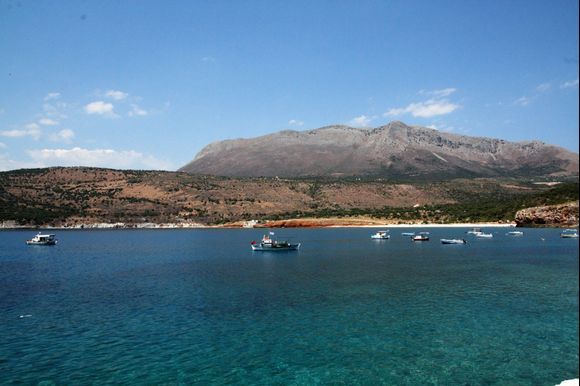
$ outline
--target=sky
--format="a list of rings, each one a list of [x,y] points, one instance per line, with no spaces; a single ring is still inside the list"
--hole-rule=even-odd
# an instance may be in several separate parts
[[[274,0],[173,0],[0,0],[0,170],[55,166],[91,166],[124,169],[176,170],[191,161],[197,152],[213,141],[253,137],[288,129],[303,131],[336,124],[365,128],[378,127],[395,120],[455,134],[498,138],[511,141],[538,140],[578,152],[579,112],[579,9],[577,0],[444,1]]]

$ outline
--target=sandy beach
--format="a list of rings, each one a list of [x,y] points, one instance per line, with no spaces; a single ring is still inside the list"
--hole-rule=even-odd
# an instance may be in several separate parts
[[[435,223],[392,223],[370,218],[303,218],[299,219],[291,219],[285,220],[267,221],[256,224],[252,227],[261,228],[292,228],[331,227],[354,227],[377,228],[404,228],[433,227],[450,228],[457,227],[516,227],[516,222],[505,223],[495,222],[487,222],[479,223],[475,222],[465,223],[451,223],[447,224]]]

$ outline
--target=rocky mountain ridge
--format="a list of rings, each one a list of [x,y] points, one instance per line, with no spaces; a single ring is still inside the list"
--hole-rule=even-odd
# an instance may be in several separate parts
[[[212,143],[200,151],[191,162],[179,170],[187,173],[239,177],[277,176],[282,177],[327,176],[365,176],[395,179],[433,180],[465,177],[578,175],[578,155],[562,148],[537,141],[523,142],[511,142],[499,139],[463,136],[418,126],[409,126],[401,122],[392,122],[387,125],[373,129],[358,129],[342,125],[330,126],[308,131],[297,131],[287,130],[255,138],[228,140]]]

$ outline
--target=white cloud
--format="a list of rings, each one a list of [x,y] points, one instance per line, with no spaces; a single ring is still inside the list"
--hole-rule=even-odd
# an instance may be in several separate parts
[[[17,161],[9,159],[7,155],[3,154],[0,154],[0,171],[14,170],[18,169],[27,168],[38,168],[43,166],[43,165],[36,163]]]
[[[550,89],[551,88],[551,84],[549,83],[542,83],[536,87],[536,90],[540,92],[544,92]]]
[[[60,98],[61,94],[57,92],[50,92],[52,93],[48,93],[44,98],[44,101],[46,101],[58,99]]]
[[[39,125],[35,123],[30,123],[25,126],[24,129],[19,129],[0,131],[0,135],[6,137],[12,138],[31,137],[36,140],[40,139],[41,131]]]
[[[52,119],[48,118],[42,118],[37,122],[41,125],[50,126],[54,126],[59,124],[60,123]]]
[[[173,166],[168,162],[154,158],[156,157],[143,154],[134,150],[118,151],[110,149],[96,149],[92,150],[75,147],[71,149],[52,149],[30,150],[27,152],[34,162],[47,166],[83,166],[102,167],[120,169],[141,169],[170,170]]]
[[[559,86],[561,87],[559,88],[563,88],[562,89],[575,87],[579,85],[579,80],[578,78],[574,80],[567,81]]]
[[[512,102],[516,105],[522,106],[526,106],[530,104],[532,100],[532,99],[526,96],[523,96],[519,98],[513,101],[515,102]]]
[[[135,116],[144,116],[148,115],[148,112],[146,110],[142,109],[137,105],[136,104],[132,104],[131,107],[132,108],[131,111],[129,111],[128,115],[132,117]]]
[[[51,102],[43,103],[43,110],[45,115],[49,117],[54,117],[59,119],[63,119],[67,118],[66,114],[63,112],[67,109],[68,105],[67,103],[60,101],[55,101]]]
[[[304,122],[299,120],[292,119],[288,121],[288,124],[292,126],[303,126],[304,124]]]
[[[87,114],[94,114],[112,117],[115,117],[114,108],[113,104],[100,101],[95,101],[84,106],[84,109]]]
[[[51,135],[50,139],[55,142],[61,142],[70,143],[74,137],[75,135],[73,130],[67,129],[63,129],[58,132]]]
[[[415,117],[427,118],[440,115],[445,115],[451,113],[461,107],[460,105],[452,103],[445,99],[438,100],[434,99],[431,99],[423,102],[413,103],[404,108],[392,108],[383,115],[387,117],[396,116],[408,113]]]
[[[115,100],[123,100],[127,98],[129,94],[118,90],[110,90],[106,92],[105,95],[106,96]]]
[[[370,117],[365,115],[361,115],[352,119],[348,122],[348,125],[355,127],[369,127],[370,123],[375,117]]]
[[[458,90],[455,88],[446,88],[444,89],[427,91],[429,90],[420,90],[419,93],[421,94],[433,96],[436,98],[443,98],[448,96],[456,92]]]

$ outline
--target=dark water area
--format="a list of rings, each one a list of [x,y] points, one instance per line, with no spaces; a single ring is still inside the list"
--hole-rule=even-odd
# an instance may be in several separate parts
[[[303,243],[298,252],[251,252],[250,242],[261,238],[263,230],[103,230],[55,231],[60,243],[52,247],[28,246],[23,242],[35,234],[30,231],[0,231],[0,384],[195,384],[302,385],[325,384],[372,385],[553,385],[578,376],[578,334],[579,308],[578,240],[559,238],[559,229],[525,229],[521,237],[506,236],[507,228],[488,228],[495,236],[491,239],[478,239],[465,234],[467,228],[414,228],[431,232],[431,241],[418,243],[400,234],[410,229],[391,228],[390,240],[370,240],[376,229],[340,228],[332,229],[275,229],[276,237]],[[441,245],[439,238],[466,238],[467,245]]]

